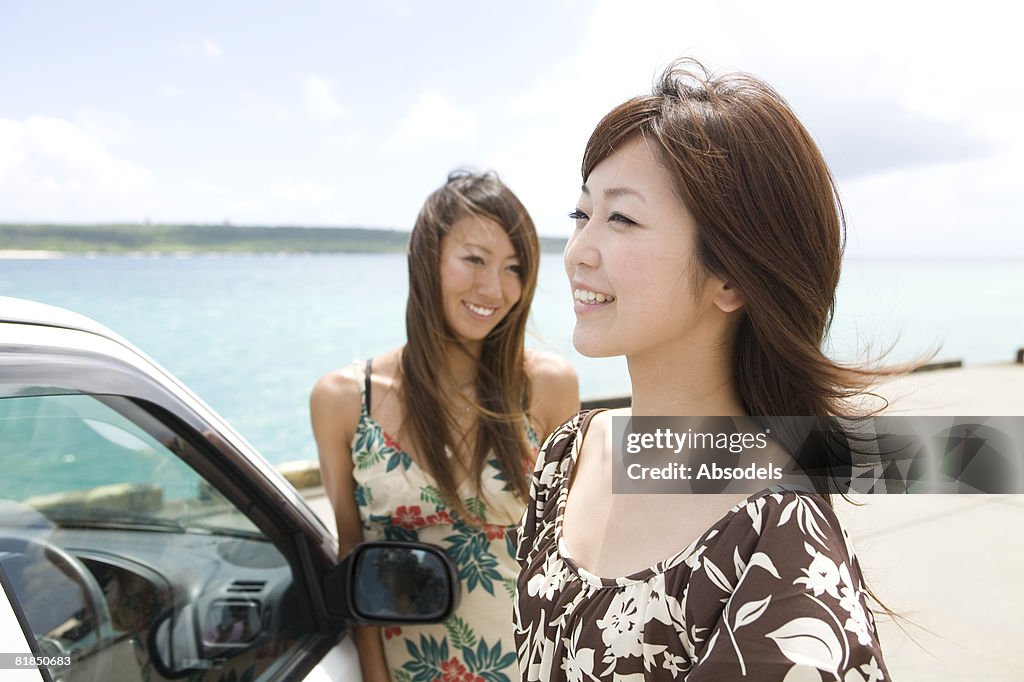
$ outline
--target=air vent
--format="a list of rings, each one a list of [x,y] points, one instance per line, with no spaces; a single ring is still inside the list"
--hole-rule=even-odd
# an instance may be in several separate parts
[[[266,581],[258,580],[236,580],[229,585],[226,591],[230,593],[243,594],[261,593],[266,585]]]

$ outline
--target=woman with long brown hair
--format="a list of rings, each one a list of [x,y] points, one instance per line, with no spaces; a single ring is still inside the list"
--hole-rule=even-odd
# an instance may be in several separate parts
[[[499,682],[517,677],[510,613],[518,566],[505,533],[523,515],[529,477],[540,441],[579,408],[577,377],[568,362],[556,356],[524,349],[526,323],[537,280],[539,245],[533,222],[518,198],[492,173],[455,172],[426,201],[414,225],[408,248],[409,292],[406,315],[407,343],[402,347],[321,377],[311,394],[311,416],[325,488],[334,508],[342,556],[363,539],[412,540],[436,544],[445,549],[458,569],[463,598],[457,612],[442,625],[355,629],[364,681],[456,678],[465,673]]]
[[[583,412],[554,433],[539,456],[516,553],[522,565],[515,608],[518,653],[523,680],[814,680],[871,681],[887,679],[859,565],[831,506],[826,475],[798,489],[763,484],[755,494],[613,494],[613,416],[709,416],[759,419],[801,415],[821,418],[843,436],[834,415],[852,415],[850,403],[882,370],[839,366],[822,352],[839,278],[845,227],[835,183],[818,148],[783,99],[764,82],[745,74],[711,75],[694,61],[681,60],[665,71],[651,95],[632,98],[606,115],[594,131],[584,152],[582,193],[571,216],[577,224],[563,256],[575,304],[574,346],[585,356],[626,356],[632,385],[632,410]],[[830,437],[792,456],[793,444],[781,437],[771,452],[819,473],[837,464]]]

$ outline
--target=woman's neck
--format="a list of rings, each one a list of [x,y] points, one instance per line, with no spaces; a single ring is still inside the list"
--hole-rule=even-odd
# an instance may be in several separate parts
[[[627,357],[632,389],[632,414],[636,416],[732,416],[745,414],[736,385],[731,358],[731,349],[705,345],[702,349],[697,343],[685,348],[662,349],[639,356]]]
[[[443,388],[447,390],[456,391],[462,394],[472,392],[475,387],[478,370],[479,359],[482,351],[482,343],[461,345],[450,344],[446,350],[447,372],[441,374],[441,381],[445,384]]]

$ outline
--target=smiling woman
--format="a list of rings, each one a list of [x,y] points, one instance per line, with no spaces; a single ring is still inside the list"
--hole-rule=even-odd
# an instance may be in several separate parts
[[[463,588],[461,607],[440,626],[357,629],[356,639],[365,680],[445,679],[468,674],[497,682],[510,682],[518,676],[510,616],[518,566],[505,533],[522,516],[528,491],[528,474],[541,441],[580,407],[576,375],[564,359],[524,349],[525,327],[537,280],[539,246],[532,219],[514,194],[493,174],[457,173],[426,200],[416,222],[408,249],[407,345],[322,377],[312,392],[311,413],[325,486],[334,508],[342,552],[363,539],[420,540],[442,546],[456,565]]]
[[[781,416],[810,415],[830,425],[829,440],[796,440],[786,428],[770,428],[770,448],[805,471],[830,472],[806,486],[776,486],[766,474],[754,491],[713,494],[615,494],[612,411],[583,412],[554,433],[539,456],[528,507],[519,530],[517,556],[521,564],[514,615],[522,680],[719,680],[875,682],[888,679],[861,571],[852,547],[830,504],[838,464],[849,459],[849,445],[835,415],[851,415],[849,399],[888,369],[839,366],[822,352],[823,340],[831,320],[842,255],[843,215],[831,174],[813,140],[781,97],[764,82],[744,74],[713,75],[685,60],[668,69],[651,95],[633,98],[606,114],[591,136],[583,158],[583,190],[571,217],[577,222],[563,256],[576,311],[573,345],[588,357],[626,356],[632,387],[632,407],[619,417],[750,417],[759,424]]]
[[[499,224],[490,219],[476,216],[466,216],[457,220],[451,227],[441,246],[441,284],[446,319],[456,337],[467,343],[479,343],[505,315],[509,313],[522,297],[523,289],[521,278],[523,270],[519,257],[508,236]]]
[[[639,137],[624,141],[611,161],[595,168],[582,189],[579,206],[571,215],[579,231],[567,248],[565,256],[567,272],[573,289],[577,319],[573,336],[574,346],[584,355],[602,357],[629,353],[634,358],[672,344],[677,350],[692,349],[700,336],[705,343],[718,333],[715,316],[698,315],[706,279],[694,277],[697,224],[684,203],[679,200],[671,180],[649,144]],[[720,295],[724,313],[736,310],[742,303],[733,290]],[[581,229],[592,223],[592,230]]]

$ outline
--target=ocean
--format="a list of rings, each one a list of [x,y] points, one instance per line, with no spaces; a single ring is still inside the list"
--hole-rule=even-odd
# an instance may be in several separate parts
[[[308,393],[317,378],[329,370],[403,344],[407,275],[403,254],[338,254],[334,255],[108,256],[0,260],[0,294],[42,301],[91,316],[128,339],[185,382],[248,439],[272,463],[317,458],[308,423]],[[907,360],[937,350],[936,360],[960,359],[969,364],[1011,361],[1024,343],[1024,262],[846,261],[827,351],[838,360],[854,361],[890,348],[889,360]],[[579,372],[582,397],[628,394],[629,382],[624,359],[587,359],[573,351],[571,298],[559,254],[544,253],[527,345],[559,353],[569,358]]]

